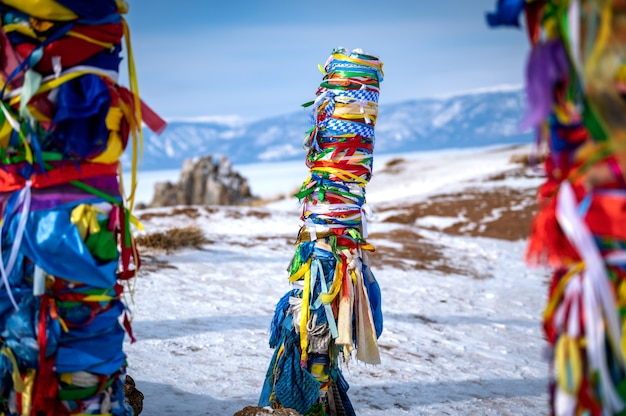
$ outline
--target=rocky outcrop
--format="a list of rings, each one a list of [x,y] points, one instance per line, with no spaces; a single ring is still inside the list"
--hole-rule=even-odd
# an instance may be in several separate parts
[[[149,207],[160,207],[180,205],[238,205],[248,203],[253,199],[247,180],[238,173],[233,170],[231,162],[225,157],[221,157],[214,163],[211,154],[198,159],[187,159],[183,164],[180,176],[179,182],[175,184],[170,182],[159,182],[155,184],[154,197]]]

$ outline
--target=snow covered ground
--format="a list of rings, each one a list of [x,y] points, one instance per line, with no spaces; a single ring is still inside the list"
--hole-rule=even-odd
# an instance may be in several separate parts
[[[349,393],[358,415],[547,415],[547,373],[540,319],[545,302],[547,271],[528,269],[523,262],[524,238],[487,238],[480,232],[505,228],[513,214],[531,209],[532,194],[542,179],[509,162],[511,155],[529,151],[529,146],[430,152],[382,157],[376,160],[377,169],[366,195],[376,215],[369,221],[370,241],[380,249],[369,257],[382,290],[385,328],[380,340],[382,364],[376,367],[352,361],[343,369],[351,387]],[[170,253],[143,250],[145,266],[136,283],[133,299],[135,344],[126,343],[130,374],[145,396],[143,415],[231,415],[246,406],[255,405],[272,352],[268,346],[268,329],[276,301],[289,289],[286,268],[293,254],[300,214],[295,198],[287,198],[262,207],[193,207],[186,209],[161,208],[138,211],[147,233],[192,225],[200,227],[210,242],[201,249],[185,249]],[[253,192],[266,198],[292,192],[307,177],[303,161],[277,164],[235,167],[250,180]],[[482,219],[456,205],[446,205],[445,195],[461,198],[470,192],[482,199],[480,192],[514,192],[522,196],[509,206],[485,205]],[[150,200],[152,183],[143,178],[178,180],[174,172],[143,173],[139,200]],[[407,214],[419,208],[430,209],[427,216],[417,219]],[[436,211],[431,202],[437,201],[455,212]]]

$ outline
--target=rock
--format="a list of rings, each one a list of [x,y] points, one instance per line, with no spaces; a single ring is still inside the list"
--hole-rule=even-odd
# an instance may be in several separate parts
[[[136,389],[134,380],[128,374],[126,377],[124,387],[124,391],[127,403],[133,408],[134,416],[138,416],[142,412],[144,395],[140,391]]]
[[[153,201],[147,206],[152,207],[157,207],[170,206],[177,205],[178,198],[177,197],[178,190],[177,185],[173,184],[170,182],[157,182],[154,186],[154,194]]]
[[[154,198],[148,207],[161,207],[179,205],[238,205],[248,203],[254,199],[246,178],[233,170],[231,162],[224,156],[215,162],[210,154],[199,159],[188,159],[184,161],[181,171],[179,182],[175,184],[168,182],[159,182],[155,184]]]
[[[301,416],[298,412],[292,409],[273,409],[266,407],[263,408],[259,407],[248,406],[243,409],[235,413],[233,416],[263,416],[267,415],[276,416]]]

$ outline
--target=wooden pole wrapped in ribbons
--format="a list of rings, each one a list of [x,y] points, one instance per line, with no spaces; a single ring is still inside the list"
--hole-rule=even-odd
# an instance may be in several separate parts
[[[268,369],[259,405],[277,408],[292,408],[306,415],[353,415],[354,411],[347,395],[348,386],[339,367],[340,361],[348,361],[355,349],[357,359],[370,364],[380,363],[377,339],[382,331],[381,295],[379,287],[368,265],[367,254],[375,249],[364,240],[367,236],[365,188],[372,175],[374,136],[380,83],[383,79],[382,62],[358,49],[350,53],[342,48],[333,51],[322,71],[325,75],[314,100],[304,105],[312,108],[314,126],[307,134],[303,147],[308,151],[306,162],[311,172],[297,195],[303,205],[302,226],[298,236],[296,252],[289,267],[290,281],[294,288],[278,302],[271,328],[270,346],[275,352]]]
[[[140,260],[131,236],[133,179],[130,200],[124,200],[117,178],[121,171],[119,159],[126,146],[132,141],[134,173],[141,140],[142,121],[155,131],[162,131],[166,124],[139,99],[128,29],[122,15],[128,10],[125,1],[33,0],[0,0],[0,79],[0,208],[1,212],[0,311],[0,415],[132,415],[132,409],[125,403],[123,387],[126,359],[122,346],[126,330],[132,339],[127,308],[123,301],[124,283],[134,278]],[[123,40],[126,48],[131,90],[118,84],[118,74]]]
[[[526,257],[530,263],[550,266],[554,270],[544,314],[544,331],[552,351],[551,368],[551,405],[554,415],[614,415],[626,412],[626,242],[626,184],[623,171],[626,166],[626,2],[619,0],[522,0],[504,1],[500,0],[496,11],[487,16],[490,26],[507,25],[519,26],[519,15],[525,14],[531,49],[527,70],[528,109],[522,126],[536,128],[538,140],[547,144],[546,181],[539,189],[540,210],[535,218]]]

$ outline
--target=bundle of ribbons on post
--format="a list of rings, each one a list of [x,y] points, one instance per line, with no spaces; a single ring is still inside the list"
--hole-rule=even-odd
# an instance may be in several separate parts
[[[378,110],[379,86],[383,79],[382,62],[358,49],[351,52],[339,48],[333,51],[324,67],[319,68],[325,76],[317,91],[315,100],[304,105],[312,108],[313,127],[305,136],[306,164],[311,173],[296,195],[303,207],[302,225],[298,235],[296,252],[288,269],[293,287],[277,304],[271,327],[270,346],[274,350],[258,405],[276,408],[292,408],[305,415],[353,415],[354,411],[347,394],[348,385],[341,372],[340,362],[347,362],[355,350],[357,360],[372,364],[381,363],[377,341],[382,331],[381,292],[368,263],[367,253],[375,250],[366,240],[367,235],[365,189],[372,175],[374,139],[374,131]]]
[[[139,268],[139,257],[132,239],[131,228],[134,218],[131,214],[142,123],[159,133],[166,124],[139,99],[128,26],[122,16],[128,7],[124,1],[36,0],[0,0],[0,75],[2,82],[0,93],[0,204],[1,213],[0,310],[0,415],[132,415],[132,409],[125,401],[123,388],[126,365],[123,343],[126,331],[132,337],[128,309],[122,294]],[[133,149],[133,178],[129,198],[125,199],[119,181],[121,170],[119,159],[130,141]],[[123,41],[128,63],[130,90],[117,83]]]
[[[626,414],[626,211],[626,182],[624,176],[626,165],[626,2],[619,0],[499,0],[496,12],[486,15],[490,26],[520,26],[519,18],[524,13],[531,50],[526,75],[528,108],[521,127],[535,127],[538,144],[544,144],[547,151],[545,166],[546,180],[538,192],[539,211],[534,220],[527,252],[528,263],[549,266],[553,272],[543,319],[544,332],[551,351],[551,406],[553,415],[607,415]]]

